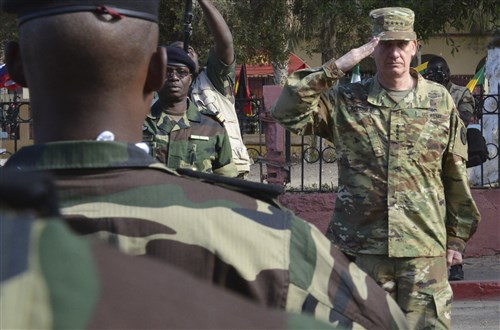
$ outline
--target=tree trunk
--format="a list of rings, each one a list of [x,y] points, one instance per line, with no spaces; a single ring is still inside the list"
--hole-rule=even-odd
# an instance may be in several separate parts
[[[285,63],[272,62],[273,71],[274,77],[274,82],[276,85],[283,86],[285,85],[287,77],[288,77],[288,61],[284,62]]]
[[[493,158],[486,161],[483,165],[483,170],[484,184],[487,186],[499,182],[499,159],[498,148],[499,134],[498,111],[500,101],[498,97],[500,80],[500,37],[496,37],[489,45],[486,66],[485,75],[489,83],[488,95],[495,95],[495,97],[491,96],[485,99],[483,115],[481,120],[483,127],[483,135],[488,146],[489,154],[489,158]],[[470,182],[472,186],[481,186],[481,166],[477,166],[469,170]],[[495,115],[484,115],[484,113],[490,113]]]

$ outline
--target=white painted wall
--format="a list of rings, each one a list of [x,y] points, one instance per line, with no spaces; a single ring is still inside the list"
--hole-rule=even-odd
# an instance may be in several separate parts
[[[492,95],[499,94],[498,84],[500,83],[500,48],[498,47],[488,49],[486,68],[486,72],[485,74],[489,84],[489,94]],[[498,175],[499,171],[498,164],[498,158],[497,149],[492,146],[488,146],[491,157],[496,155],[496,158],[487,161],[483,164],[484,182],[486,186],[499,183],[499,179]],[[498,116],[492,115],[483,115],[482,121],[483,127],[483,135],[485,138],[487,144],[491,143],[498,146],[499,130]],[[476,167],[469,169],[469,177],[472,186],[479,186],[481,182],[481,166],[476,166]],[[499,98],[488,97],[485,102],[485,107],[486,111],[492,113],[496,111],[498,112],[498,102],[500,102]]]

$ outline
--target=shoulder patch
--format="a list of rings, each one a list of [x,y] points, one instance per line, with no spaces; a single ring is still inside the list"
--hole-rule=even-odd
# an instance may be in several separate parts
[[[459,124],[459,126],[456,131],[453,148],[452,152],[466,160],[468,159],[467,133],[467,129],[460,119]]]

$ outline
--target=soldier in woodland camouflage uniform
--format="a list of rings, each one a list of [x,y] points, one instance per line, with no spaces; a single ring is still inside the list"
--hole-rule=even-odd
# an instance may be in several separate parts
[[[2,263],[0,281],[0,329],[181,329],[272,329],[329,329],[329,326],[305,315],[289,314],[262,307],[196,279],[189,274],[169,265],[149,259],[127,256],[102,243],[76,236],[60,219],[55,188],[47,176],[0,169],[0,253]]]
[[[481,216],[470,193],[465,165],[467,155],[466,130],[450,95],[443,86],[426,80],[409,66],[417,48],[416,35],[413,30],[414,12],[405,8],[383,8],[371,11],[370,16],[373,21],[373,39],[368,43],[326,63],[322,67],[297,71],[291,75],[272,111],[274,118],[295,133],[305,135],[315,134],[333,141],[337,147],[339,174],[339,187],[333,216],[326,235],[345,252],[355,258],[357,264],[370,275],[397,300],[412,328],[449,328],[452,292],[447,279],[447,267],[460,262],[465,243],[475,231]],[[336,82],[351,68],[369,55],[373,55],[377,68],[377,76],[361,82],[337,86]]]
[[[163,86],[158,92],[159,99],[154,103],[148,116],[145,121],[143,132],[143,141],[148,144],[154,156],[168,167],[173,169],[184,168],[190,168],[196,170],[235,178],[238,174],[237,169],[232,160],[232,152],[228,134],[222,123],[216,120],[215,115],[207,111],[198,111],[196,104],[191,101],[188,96],[195,68],[195,62],[179,47],[166,46],[168,59],[167,78]]]
[[[191,99],[197,105],[199,110],[212,113],[223,123],[228,133],[232,150],[232,158],[237,168],[239,178],[244,178],[249,174],[251,161],[240,130],[240,125],[235,106],[234,88],[236,63],[232,33],[223,17],[211,0],[197,0],[203,12],[204,19],[213,38],[214,43],[208,54],[208,59],[204,68],[200,68],[199,55],[190,44],[187,48],[188,54],[193,60],[197,67],[194,81],[191,86]],[[184,49],[184,41],[175,41],[171,45]]]
[[[22,171],[49,171],[55,176],[63,217],[76,232],[101,239],[129,254],[154,257],[208,281],[236,292],[261,305],[302,313],[309,313],[339,328],[407,328],[406,320],[395,301],[361,270],[347,259],[318,229],[298,218],[292,212],[240,193],[180,175],[155,160],[136,144],[142,139],[141,126],[149,110],[153,92],[162,86],[166,71],[166,51],[158,46],[157,1],[102,0],[100,5],[95,5],[93,0],[76,0],[28,1],[2,1],[3,9],[18,13],[19,41],[7,44],[6,56],[9,73],[15,81],[29,87],[33,112],[35,145],[23,148],[11,157],[5,166]],[[195,300],[197,295],[186,291]]]

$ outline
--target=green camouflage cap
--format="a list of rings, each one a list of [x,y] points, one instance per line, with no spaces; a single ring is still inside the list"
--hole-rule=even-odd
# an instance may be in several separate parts
[[[372,10],[369,15],[372,20],[372,36],[381,38],[379,40],[416,40],[416,34],[413,29],[414,19],[415,15],[411,9],[400,7],[387,7]]]

